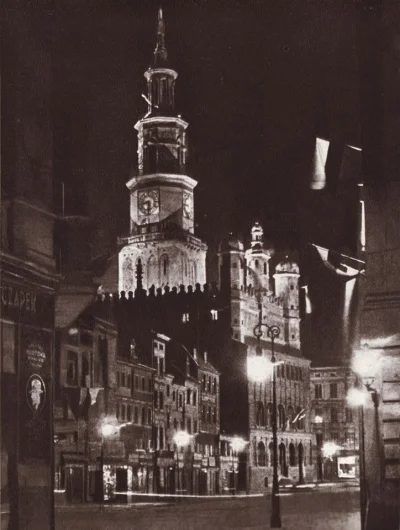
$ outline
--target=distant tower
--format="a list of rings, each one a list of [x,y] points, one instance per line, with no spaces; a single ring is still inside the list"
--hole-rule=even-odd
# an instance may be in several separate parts
[[[289,260],[288,256],[285,256],[284,260],[277,265],[273,276],[275,284],[275,296],[281,300],[283,308],[284,323],[284,337],[287,342],[294,347],[300,348],[300,324],[299,301],[299,279],[300,275],[299,266],[293,261]]]
[[[268,248],[264,248],[263,227],[256,221],[251,230],[251,246],[245,253],[247,281],[247,285],[252,285],[256,290],[259,289],[270,291],[270,271],[269,262],[273,254],[273,250],[271,246]]]
[[[239,290],[245,286],[245,266],[244,247],[242,242],[231,234],[226,239],[221,242],[218,249],[219,269],[219,288],[223,291],[227,292],[231,290]]]
[[[119,255],[119,290],[134,291],[134,273],[139,257],[143,268],[143,288],[167,286],[204,284],[206,280],[205,260],[207,247],[202,241],[194,236],[194,205],[193,190],[198,183],[186,174],[187,150],[188,152],[186,130],[189,124],[175,113],[175,83],[178,73],[170,67],[167,50],[165,46],[165,25],[162,10],[158,9],[157,40],[152,66],[144,73],[147,83],[147,93],[148,113],[134,125],[138,132],[138,172],[127,184],[130,194],[130,236],[119,240],[124,245]]]

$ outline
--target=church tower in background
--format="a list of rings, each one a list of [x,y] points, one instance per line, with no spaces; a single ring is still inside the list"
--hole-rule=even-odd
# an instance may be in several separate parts
[[[143,95],[148,105],[147,114],[134,125],[138,132],[138,172],[127,184],[130,194],[130,235],[119,240],[124,245],[119,254],[118,272],[119,280],[119,291],[135,291],[135,273],[137,264],[140,260],[143,270],[143,288],[148,289],[153,285],[157,287],[203,284],[206,282],[206,245],[194,235],[194,189],[197,183],[194,179],[187,175],[187,124],[175,110],[175,84],[178,74],[170,65],[165,44],[165,25],[161,8],[158,13],[157,40],[152,66],[144,73],[147,82],[147,96]]]

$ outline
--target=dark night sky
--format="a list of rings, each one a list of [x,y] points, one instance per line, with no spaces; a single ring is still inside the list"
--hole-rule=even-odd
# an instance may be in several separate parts
[[[177,84],[177,110],[189,123],[190,173],[199,183],[196,192],[196,211],[197,233],[213,247],[229,230],[246,236],[251,223],[257,218],[263,221],[267,234],[279,243],[298,247],[300,219],[299,198],[306,188],[315,134],[321,133],[351,141],[357,134],[357,78],[352,51],[354,35],[352,11],[336,0],[264,2],[249,1],[235,2],[194,1],[178,2],[169,0],[163,6],[167,29],[166,41],[172,66],[179,72]],[[74,209],[81,207],[78,190],[85,184],[88,210],[106,232],[101,241],[110,249],[117,235],[127,231],[129,223],[129,200],[125,183],[136,166],[137,139],[134,124],[147,110],[141,95],[145,90],[144,72],[151,62],[155,41],[158,2],[102,2],[102,7],[59,11],[52,17],[56,30],[56,173],[68,183]],[[343,235],[328,226],[319,241],[341,246]]]

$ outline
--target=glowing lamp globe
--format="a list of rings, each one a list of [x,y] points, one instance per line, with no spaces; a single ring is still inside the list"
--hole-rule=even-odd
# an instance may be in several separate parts
[[[381,359],[381,354],[379,350],[371,350],[367,348],[363,348],[354,352],[352,363],[352,368],[355,373],[364,380],[374,378],[378,372]]]
[[[174,436],[174,443],[179,447],[184,447],[188,445],[190,441],[190,435],[185,431],[178,431]]]
[[[248,442],[241,437],[237,436],[234,436],[230,442],[230,444],[232,448],[232,450],[236,453],[243,451]]]
[[[352,387],[354,388],[350,388],[347,394],[346,399],[347,402],[350,407],[358,407],[363,406],[365,405],[367,401],[368,393],[365,389],[356,388]]]
[[[270,360],[265,357],[261,356],[252,356],[247,358],[247,369],[248,379],[254,382],[262,382],[271,377],[272,377],[272,373],[274,364]]]
[[[337,444],[334,442],[325,442],[322,449],[323,453],[323,455],[327,458],[332,458],[339,451],[341,447]]]
[[[109,424],[103,424],[101,428],[102,435],[105,437],[112,435],[114,431],[114,429],[113,425]]]

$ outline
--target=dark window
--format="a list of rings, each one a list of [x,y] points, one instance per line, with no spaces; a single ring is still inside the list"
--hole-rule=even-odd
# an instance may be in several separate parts
[[[189,417],[187,420],[187,431],[190,435],[192,432],[192,427],[191,420]]]
[[[335,383],[331,383],[330,386],[330,398],[337,398],[337,384]]]
[[[193,395],[192,402],[195,407],[197,403],[197,392],[195,391],[193,391]]]
[[[159,394],[159,406],[162,411],[164,407],[164,395],[163,391],[160,391]]]
[[[195,420],[193,425],[193,429],[194,433],[197,433],[198,429],[198,424],[196,420]]]
[[[183,405],[183,398],[181,393],[179,393],[179,407],[181,408]]]
[[[125,404],[121,404],[121,416],[122,420],[125,420],[126,417],[125,412],[126,414],[126,409]]]
[[[148,380],[148,391],[151,392],[152,390],[152,380],[150,377]]]
[[[168,398],[170,395],[170,385],[167,385],[166,390],[166,394]]]
[[[72,351],[68,351],[67,364],[67,384],[70,385],[77,385],[78,360],[77,353]]]
[[[141,380],[142,384],[142,391],[145,391],[145,379],[143,376]]]
[[[166,415],[167,422],[167,426],[169,429],[170,425],[170,414],[171,413],[167,412],[167,417]]]
[[[346,423],[352,423],[353,419],[352,409],[348,408],[345,409],[346,419]]]
[[[174,430],[177,430],[178,426],[178,421],[175,417],[173,423],[174,427]]]
[[[172,393],[172,400],[175,401],[176,399],[176,394],[175,389]]]
[[[338,419],[337,409],[335,408],[331,408],[331,422],[333,423],[337,423]]]
[[[164,429],[161,425],[160,427],[160,449],[163,449],[164,447]]]
[[[152,412],[150,408],[148,408],[147,411],[148,420],[148,424],[151,425],[152,421]]]
[[[126,386],[125,381],[125,374],[124,371],[121,375],[121,386],[124,387]]]
[[[202,386],[204,391],[206,391],[206,376],[207,375],[203,374],[202,379]]]
[[[131,375],[129,374],[127,374],[127,380],[126,384],[127,388],[131,389]]]
[[[321,399],[322,397],[322,384],[315,384],[315,398],[317,399]]]
[[[146,423],[146,418],[145,409],[143,406],[141,414],[141,421],[142,425],[145,425]]]
[[[216,407],[214,407],[213,410],[213,423],[216,424],[217,422],[217,416]]]
[[[267,274],[267,265],[268,264],[264,263],[264,274]]]
[[[117,377],[117,385],[118,387],[122,386],[120,384],[120,373],[118,370],[116,375]]]
[[[266,426],[265,409],[264,404],[260,401],[256,403],[256,425],[259,426]]]
[[[120,407],[118,402],[116,405],[116,415],[117,419],[119,419],[120,413]]]
[[[130,422],[131,420],[131,407],[128,403],[127,408],[127,421]]]
[[[186,403],[189,404],[190,404],[191,400],[191,389],[187,389],[187,396]]]
[[[154,408],[157,409],[158,407],[158,392],[156,389],[154,392]]]
[[[136,423],[137,424],[139,420],[138,416],[139,416],[138,412],[138,408],[139,407],[135,406],[134,411],[134,423]]]

